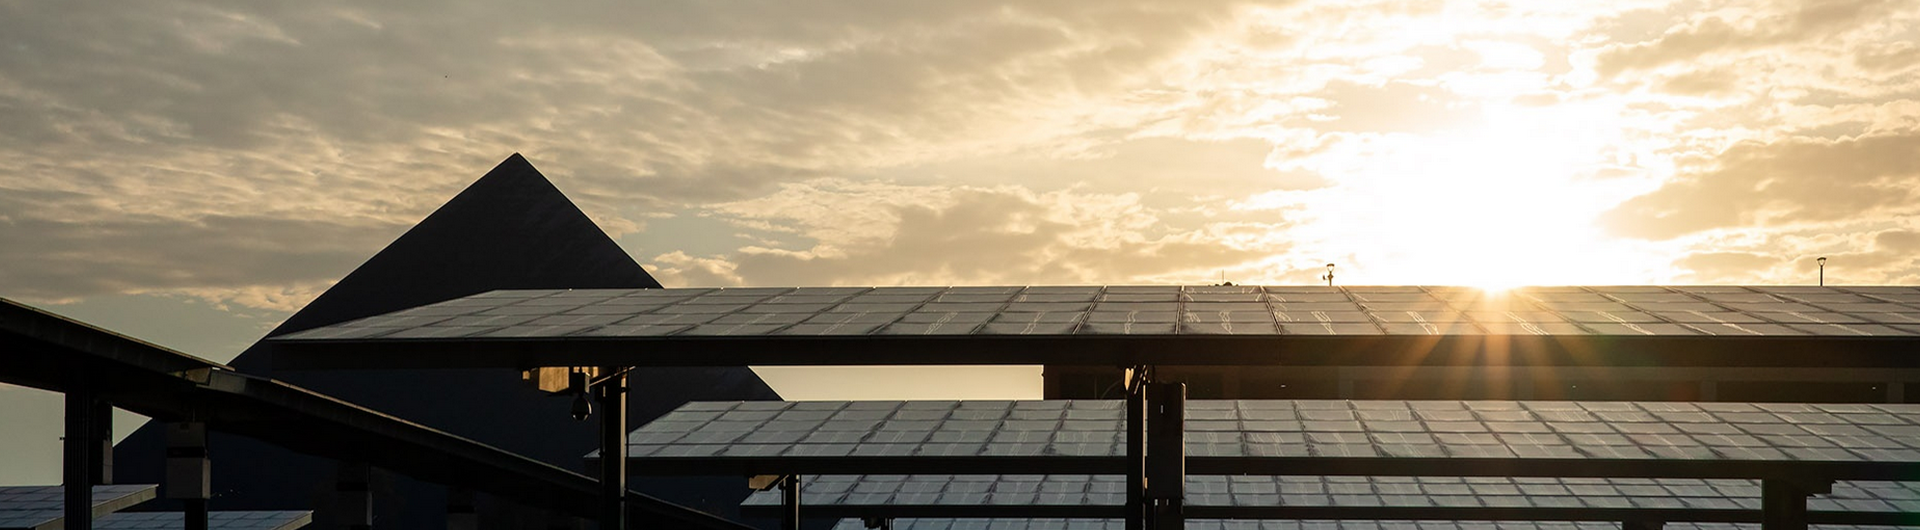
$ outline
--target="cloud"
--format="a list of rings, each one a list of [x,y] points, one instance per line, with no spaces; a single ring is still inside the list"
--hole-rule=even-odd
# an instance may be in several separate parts
[[[1747,252],[1700,252],[1687,255],[1673,264],[1688,272],[1690,278],[1696,279],[1695,283],[1715,283],[1722,278],[1751,278],[1757,273],[1781,264],[1781,260],[1777,257]]]
[[[107,294],[153,292],[187,294],[218,302],[234,302],[245,306],[287,310],[296,308],[366,258],[366,248],[377,248],[406,229],[404,225],[356,225],[312,223],[275,217],[207,215],[187,220],[148,215],[130,215],[110,220],[63,222],[22,215],[21,197],[0,194],[0,264],[0,283],[9,297],[52,300]]]
[[[1920,130],[1837,139],[1795,138],[1772,142],[1741,143],[1719,153],[1703,168],[1680,177],[1654,191],[1629,200],[1603,215],[1603,222],[1619,234],[1646,239],[1668,239],[1711,229],[1800,224],[1915,213],[1909,206],[1920,179]]]
[[[1820,258],[1827,258],[1825,277],[1829,285],[1889,285],[1910,284],[1920,281],[1920,233],[1911,222],[1889,223],[1883,219],[1849,224],[1793,229],[1753,229],[1729,231],[1688,244],[1671,264],[1676,271],[1675,282],[1698,284],[1811,284],[1820,280]]]
[[[385,241],[369,235],[412,223],[509,152],[525,152],[604,225],[616,233],[640,229],[631,217],[765,194],[778,183],[872,168],[1017,149],[1156,115],[1154,106],[1113,113],[1195,40],[1230,19],[1236,3],[1190,4],[1124,3],[1042,5],[953,2],[883,5],[858,2],[802,7],[775,2],[735,6],[673,1],[641,9],[615,5],[527,7],[501,1],[258,5],[159,1],[126,6],[26,3],[0,4],[0,154],[11,161],[0,172],[0,187],[17,200],[0,209],[0,235],[15,252],[0,290],[67,298],[129,289],[263,289],[326,280]]]
[[[766,198],[717,206],[712,213],[758,229],[805,235],[793,248],[750,246],[731,256],[697,257],[675,252],[657,256],[649,266],[663,282],[685,285],[1072,284],[1144,282],[1204,282],[1220,271],[1253,269],[1288,249],[1270,240],[1285,224],[1206,223],[1198,227],[1170,226],[1135,194],[1106,195],[1063,191],[1039,193],[1016,186],[990,188],[910,186],[827,180],[785,186],[782,192]],[[1236,232],[1253,233],[1236,244]]]
[[[1631,44],[1621,43],[1604,46],[1598,56],[1597,67],[1601,74],[1611,76],[1630,71],[1648,69],[1698,60],[1713,54],[1792,44],[1830,37],[1838,32],[1852,29],[1864,21],[1879,17],[1903,5],[1898,0],[1796,0],[1778,12],[1765,12],[1733,20],[1721,15],[1704,15],[1686,24],[1673,27],[1656,39]]]
[[[1654,192],[1616,209],[1609,226],[1639,238],[1697,233],[1710,226],[1772,226],[1779,212],[1819,220],[1851,205],[1831,196],[1801,200],[1774,189],[1734,194],[1739,205],[1695,204],[1737,187],[1703,158],[1737,169],[1741,142],[1778,146],[1905,134],[1920,118],[1910,60],[1917,9],[1866,0],[1696,7],[1662,3],[1348,2],[1303,1],[1099,2],[870,1],[528,5],[502,2],[259,4],[158,0],[118,6],[36,2],[0,4],[0,189],[17,200],[0,204],[0,240],[27,246],[0,276],[0,291],[63,298],[139,290],[186,290],[211,299],[283,307],[345,270],[511,152],[523,152],[611,233],[637,233],[658,215],[724,225],[728,243],[649,241],[648,255],[692,284],[757,282],[1052,281],[1159,281],[1238,270],[1243,279],[1295,277],[1328,259],[1372,263],[1382,274],[1491,242],[1435,241],[1381,228],[1419,225],[1455,235],[1509,227],[1508,218],[1554,214],[1551,233],[1581,231],[1626,188]],[[1278,190],[1322,190],[1283,210],[1230,210]],[[1464,188],[1533,193],[1534,201],[1431,200]],[[816,188],[811,208],[786,199],[801,184]],[[1900,190],[1901,177],[1847,186]],[[1026,215],[1027,225],[982,224],[1000,215]],[[115,263],[137,255],[146,267]]]

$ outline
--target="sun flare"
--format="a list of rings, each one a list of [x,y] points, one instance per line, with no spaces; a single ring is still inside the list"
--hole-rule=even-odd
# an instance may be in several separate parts
[[[1337,250],[1335,255],[1353,256],[1352,277],[1357,283],[1463,285],[1496,291],[1523,285],[1624,282],[1636,279],[1637,270],[1605,257],[1620,255],[1594,224],[1595,217],[1620,200],[1620,185],[1597,176],[1607,163],[1609,121],[1601,116],[1579,114],[1577,109],[1502,108],[1489,109],[1479,124],[1430,135],[1408,135],[1347,148],[1326,159],[1326,170],[1337,185],[1327,192],[1336,208],[1314,220],[1321,242]]]

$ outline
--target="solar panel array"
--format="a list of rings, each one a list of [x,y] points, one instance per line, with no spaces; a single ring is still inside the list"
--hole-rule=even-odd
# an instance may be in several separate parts
[[[1395,335],[1803,336],[1920,336],[1920,287],[1704,286],[1533,287],[1493,293],[1474,288],[1398,286],[1106,286],[1028,287],[972,287],[784,288],[496,291],[288,335],[279,340],[352,340],[515,339],[572,337],[722,337],[924,335],[938,336]]]
[[[0,486],[0,530],[29,529],[37,528],[64,518],[64,486]],[[127,508],[155,497],[158,486],[149,484],[134,484],[130,485],[101,485],[92,487],[93,512],[98,513],[109,512]]]
[[[293,530],[307,526],[312,520],[312,511],[222,511],[208,513],[208,530]],[[94,521],[95,530],[176,530],[185,527],[183,514],[176,512],[139,512],[135,513],[116,513]]]
[[[1490,401],[1190,400],[1186,412],[1186,448],[1189,458],[1224,457],[1653,459],[1751,461],[1920,462],[1920,404],[1771,404],[1648,402],[1494,402]],[[628,436],[630,457],[662,461],[689,458],[776,462],[791,457],[899,458],[934,456],[998,456],[1048,458],[1122,456],[1122,402],[1087,400],[1030,401],[692,402],[640,428]]]
[[[1185,501],[1188,506],[1247,507],[1423,507],[1706,509],[1760,509],[1760,482],[1741,479],[1686,479],[1499,477],[1191,476],[1187,478]],[[1125,477],[1115,475],[807,475],[802,484],[803,506],[911,507],[916,506],[1121,506],[1125,500]],[[1831,493],[1809,498],[1808,510],[1892,513],[1920,513],[1920,483],[1865,481],[1836,482]],[[747,506],[780,506],[779,491],[756,492],[742,503]]]
[[[0,511],[33,510],[63,510],[65,490],[64,486],[0,486]],[[131,499],[144,500],[153,498],[158,486],[149,484],[124,484],[120,485],[98,485],[92,487],[93,502],[97,506],[102,507],[123,504]]]
[[[1465,521],[1306,521],[1292,520],[1258,521],[1226,520],[1190,520],[1186,521],[1186,530],[1620,530],[1620,524],[1609,522],[1487,522]],[[1036,519],[1014,518],[980,519],[902,518],[893,520],[893,530],[1125,530],[1125,522],[1118,519]],[[1666,530],[1760,530],[1760,524],[1702,523],[1669,523],[1663,525]],[[1810,525],[1811,530],[1886,530],[1886,526]],[[835,526],[833,530],[867,530],[863,523],[856,519],[843,519]]]

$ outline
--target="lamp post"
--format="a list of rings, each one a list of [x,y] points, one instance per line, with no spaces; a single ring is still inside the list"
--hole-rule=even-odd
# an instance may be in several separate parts
[[[1819,268],[1819,285],[1824,287],[1824,266],[1827,260],[1827,257],[1818,257],[1817,261]]]
[[[1320,278],[1327,281],[1328,286],[1333,286],[1335,264],[1331,263],[1326,265],[1327,272]]]

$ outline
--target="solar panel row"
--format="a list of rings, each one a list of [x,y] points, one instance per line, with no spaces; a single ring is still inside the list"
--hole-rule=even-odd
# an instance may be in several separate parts
[[[1920,462],[1920,405],[1559,402],[1188,400],[1185,442],[1189,457],[1468,458],[1638,459],[1865,462]],[[770,461],[790,457],[846,457],[999,456],[1044,458],[1113,457],[1124,453],[1118,401],[1061,400],[1057,401],[769,402],[691,403],[629,434],[631,458],[664,460],[690,458]]]
[[[1760,509],[1760,482],[1741,479],[1649,479],[1621,478],[1487,477],[1192,476],[1187,478],[1185,502],[1189,506],[1496,507],[1686,509]],[[916,506],[1117,506],[1124,503],[1125,477],[1116,475],[824,475],[804,477],[803,506],[863,506],[900,508]],[[1816,495],[1807,502],[1811,511],[1920,513],[1920,483],[1868,481],[1837,482],[1831,494]],[[781,501],[779,491],[755,493],[742,504],[750,506],[778,506]]]
[[[212,530],[291,530],[307,526],[312,520],[311,511],[221,511],[209,513],[207,529]],[[176,512],[124,512],[110,515],[96,520],[94,526],[95,530],[176,530],[185,527],[183,514]]]
[[[11,511],[34,511],[41,510],[60,511],[64,505],[64,486],[0,486],[0,512]],[[133,499],[145,500],[153,497],[157,486],[149,484],[139,484],[123,485],[99,485],[91,487],[95,506],[104,506],[125,503]]]
[[[1185,530],[1619,530],[1620,524],[1608,522],[1487,522],[1463,521],[1253,521],[1222,520],[1187,520]],[[893,530],[1124,530],[1125,522],[1116,519],[956,519],[905,518],[893,520]],[[1755,524],[1665,523],[1666,530],[1758,530],[1761,525]],[[1811,530],[1875,530],[1889,528],[1882,526],[1826,525],[1810,525]],[[867,530],[860,520],[847,519],[838,523],[833,530]]]
[[[1920,288],[1705,287],[1593,287],[1529,288],[1496,293],[1467,288],[1427,287],[1187,286],[1091,286],[1087,287],[940,287],[552,290],[496,291],[286,336],[282,340],[716,336],[1013,335],[1417,335],[1920,336]]]

